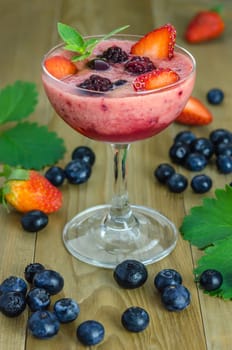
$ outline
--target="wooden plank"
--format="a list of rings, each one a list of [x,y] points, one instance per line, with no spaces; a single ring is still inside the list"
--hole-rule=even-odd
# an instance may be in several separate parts
[[[47,125],[65,139],[67,152],[60,165],[64,166],[69,160],[74,147],[84,144],[94,148],[97,157],[92,176],[88,183],[82,186],[64,185],[62,189],[64,196],[64,205],[59,213],[51,215],[48,227],[36,236],[23,232],[19,223],[20,215],[13,213],[7,214],[1,207],[0,214],[1,233],[0,238],[0,274],[1,280],[12,274],[23,276],[24,266],[33,261],[41,262],[47,267],[57,270],[64,276],[65,284],[63,291],[52,298],[52,304],[60,297],[73,297],[80,303],[81,314],[76,321],[68,325],[62,325],[59,334],[49,341],[40,341],[26,333],[27,312],[15,319],[9,319],[0,314],[0,349],[13,350],[60,349],[64,350],[87,349],[76,340],[76,326],[86,319],[97,319],[104,324],[106,331],[105,340],[96,349],[170,350],[174,349],[229,350],[231,346],[231,304],[215,298],[210,298],[197,289],[193,279],[192,269],[201,254],[195,249],[191,249],[188,243],[180,237],[176,249],[169,257],[148,267],[149,277],[145,285],[139,289],[128,291],[119,288],[113,278],[112,271],[93,267],[75,260],[65,249],[62,240],[62,230],[66,222],[79,211],[90,206],[107,202],[111,194],[111,151],[107,146],[87,139],[79,135],[58,118],[51,108],[43,91],[40,75],[40,62],[45,52],[59,41],[55,25],[60,21],[76,27],[84,34],[100,34],[125,24],[130,24],[129,32],[142,34],[164,23],[171,22],[177,27],[179,43],[184,45],[183,32],[186,25],[193,12],[199,8],[211,6],[211,1],[195,1],[191,3],[181,0],[151,1],[105,0],[54,0],[50,2],[23,0],[19,3],[15,0],[0,0],[0,36],[3,49],[0,56],[1,75],[0,80],[0,88],[18,79],[32,81],[37,84],[39,93],[39,105],[31,119]],[[179,227],[185,214],[189,212],[190,208],[201,203],[201,196],[194,195],[189,188],[185,193],[178,195],[172,194],[154,181],[153,172],[156,166],[163,161],[169,161],[167,152],[175,134],[184,128],[175,124],[161,134],[149,140],[133,144],[130,151],[128,163],[128,186],[131,202],[156,208],[171,219]],[[205,101],[206,90],[217,85],[227,93],[223,106],[212,108],[215,118],[214,123],[208,127],[194,129],[198,136],[206,135],[215,127],[232,127],[230,114],[232,102],[229,98],[231,83],[229,75],[232,55],[230,31],[228,29],[222,39],[205,45],[187,46],[197,58],[198,76],[194,94]],[[184,284],[191,290],[192,300],[190,307],[181,313],[166,312],[161,304],[160,297],[153,284],[154,277],[159,270],[168,267],[174,268],[182,273]],[[123,329],[120,320],[122,312],[128,307],[134,305],[142,306],[150,313],[151,322],[147,330],[139,334],[131,334]],[[212,164],[205,170],[213,177],[214,187],[221,187],[230,180],[230,176],[219,175]],[[231,28],[232,3],[228,0],[224,2],[226,8],[225,19],[227,27]],[[191,179],[192,175],[178,166],[177,170],[185,174]],[[223,51],[223,65],[220,57]],[[213,195],[213,190],[206,195]]]

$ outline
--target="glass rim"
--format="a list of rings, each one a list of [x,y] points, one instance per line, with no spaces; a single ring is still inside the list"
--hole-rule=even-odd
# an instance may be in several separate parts
[[[176,82],[162,87],[150,90],[138,91],[134,91],[130,94],[124,96],[121,98],[131,97],[135,97],[140,95],[158,93],[167,90],[175,88],[191,77],[195,73],[196,69],[196,61],[194,57],[188,50],[181,46],[175,43],[174,51],[184,53],[191,60],[192,64],[192,69],[189,74],[182,78]],[[47,52],[44,55],[41,64],[42,68],[42,72],[53,81],[57,84],[61,86],[65,86],[67,90],[68,83],[67,85],[64,80],[58,79],[48,72],[44,64],[45,60],[53,53],[58,49],[64,47],[66,43],[62,42],[53,47]],[[142,35],[128,34],[117,34],[110,38],[112,39],[117,38],[121,38],[125,40],[128,40],[142,37]],[[108,94],[112,91],[99,91],[87,90],[96,96],[102,96],[112,98],[114,97]],[[100,38],[105,36],[100,34],[98,35],[87,35],[83,38]],[[74,87],[76,92],[80,91],[82,93],[86,93],[86,89],[78,87]],[[70,91],[73,90],[73,87],[70,87]]]

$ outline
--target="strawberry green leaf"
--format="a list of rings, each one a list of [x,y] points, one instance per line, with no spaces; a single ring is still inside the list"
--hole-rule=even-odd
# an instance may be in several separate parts
[[[201,273],[208,269],[214,269],[220,271],[223,277],[223,282],[220,288],[214,291],[204,292],[212,296],[218,296],[224,299],[232,299],[232,277],[231,273],[232,259],[232,253],[231,255],[232,247],[232,237],[216,242],[214,246],[205,249],[205,254],[199,259],[197,268],[195,268],[194,272],[196,276],[196,280],[198,280]]]
[[[1,124],[13,121],[18,121],[29,116],[34,110],[37,103],[37,93],[35,84],[28,82],[16,81],[13,85],[9,85],[4,88],[0,90],[0,124]]]
[[[14,166],[20,166],[27,169],[34,169],[38,170],[48,165],[53,165],[60,159],[63,157],[65,150],[63,140],[57,136],[55,132],[50,132],[46,126],[39,126],[37,123],[23,122],[16,125],[16,126],[1,133],[0,138],[0,163],[7,164]]]
[[[194,207],[191,209],[190,214],[185,217],[181,226],[180,231],[185,239],[189,241],[194,245],[201,249],[214,244],[216,241],[228,238],[232,235],[232,217],[231,213],[232,195],[232,187],[228,185],[223,189],[217,189],[215,192],[215,198],[204,198],[202,206]]]

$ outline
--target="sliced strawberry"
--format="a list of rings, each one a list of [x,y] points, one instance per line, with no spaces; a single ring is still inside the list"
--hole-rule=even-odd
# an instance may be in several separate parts
[[[168,68],[160,68],[144,74],[143,74],[139,76],[134,80],[133,85],[135,90],[138,91],[150,90],[160,88],[176,82],[179,80],[179,75],[175,72]]]
[[[150,32],[144,36],[137,42],[133,45],[131,49],[131,53],[135,55],[149,57],[150,59],[161,58],[159,59],[167,58],[172,59],[174,52],[174,47],[176,39],[176,30],[173,25],[167,24],[163,26]]]
[[[203,11],[199,12],[192,18],[187,27],[185,34],[185,38],[189,43],[194,44],[214,39],[218,37],[223,33],[225,25],[219,13],[214,10],[209,10],[207,11]]]
[[[48,72],[53,76],[58,79],[61,79],[65,77],[66,76],[74,74],[77,72],[77,69],[74,63],[73,63],[68,59],[65,57],[60,56],[56,55],[57,56],[53,56],[47,59],[46,60],[44,64]]]
[[[179,116],[174,120],[178,123],[186,125],[191,125],[195,126],[206,125],[212,122],[213,118],[213,117],[211,113],[207,108],[200,100],[196,98],[191,96],[188,101],[185,107]]]

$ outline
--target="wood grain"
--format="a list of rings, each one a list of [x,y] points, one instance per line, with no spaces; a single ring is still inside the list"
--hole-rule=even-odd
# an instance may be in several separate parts
[[[79,211],[93,205],[101,204],[108,201],[110,197],[111,151],[104,145],[87,139],[77,134],[62,122],[51,108],[43,91],[40,75],[40,62],[45,52],[52,46],[59,42],[55,25],[59,21],[75,26],[84,34],[96,34],[105,33],[121,25],[130,24],[130,33],[145,33],[155,27],[171,21],[176,26],[178,34],[178,43],[182,44],[192,51],[197,61],[197,78],[194,95],[205,101],[206,92],[213,87],[221,87],[225,92],[225,100],[222,106],[210,108],[214,115],[214,123],[207,127],[193,129],[198,136],[206,136],[215,128],[223,127],[232,129],[231,114],[232,107],[231,86],[232,39],[231,32],[232,4],[230,0],[224,1],[226,30],[222,38],[206,44],[191,46],[186,44],[183,39],[183,32],[189,20],[196,10],[211,7],[211,1],[157,0],[107,0],[56,0],[50,1],[32,0],[0,0],[0,37],[1,41],[0,70],[0,88],[19,79],[35,82],[39,92],[39,104],[31,119],[46,125],[65,139],[67,152],[60,165],[66,164],[74,147],[83,144],[88,145],[94,149],[97,157],[92,176],[88,183],[78,187],[71,185],[63,185],[64,204],[60,212],[50,216],[49,225],[41,232],[36,235],[23,232],[20,225],[20,215],[12,212],[8,214],[1,207],[0,212],[0,281],[12,274],[22,276],[26,265],[34,261],[56,270],[64,276],[65,284],[63,291],[52,299],[54,301],[61,297],[74,297],[80,305],[81,311],[77,320],[70,324],[61,326],[60,334],[48,341],[40,341],[32,337],[26,330],[27,312],[15,319],[9,319],[0,314],[0,349],[9,350],[63,350],[88,349],[78,342],[75,335],[78,324],[87,319],[96,319],[104,324],[106,333],[104,342],[92,348],[100,350],[122,350],[126,349],[143,350],[171,350],[176,349],[197,350],[230,350],[232,338],[232,304],[216,298],[211,298],[200,292],[194,282],[192,271],[201,253],[192,247],[180,236],[175,250],[169,257],[148,267],[149,277],[145,285],[139,289],[130,291],[119,288],[113,278],[111,270],[92,267],[76,260],[65,249],[62,242],[62,229],[65,223]],[[174,124],[155,138],[132,145],[130,152],[128,166],[128,186],[131,202],[156,208],[171,219],[179,227],[185,214],[195,205],[200,205],[203,196],[194,195],[189,188],[181,195],[170,194],[165,187],[157,186],[152,173],[159,163],[169,161],[168,148],[177,132],[184,129],[180,125]],[[181,272],[185,284],[191,291],[192,299],[190,307],[180,313],[166,312],[161,304],[160,297],[153,284],[155,274],[163,268],[174,268]],[[142,333],[132,334],[124,330],[120,321],[122,312],[128,307],[133,305],[144,307],[150,314],[150,326]],[[212,196],[215,188],[222,187],[231,180],[231,176],[220,175],[216,170],[215,165],[211,164],[205,171],[213,177],[214,187],[206,196]],[[177,166],[190,180],[193,175]]]

